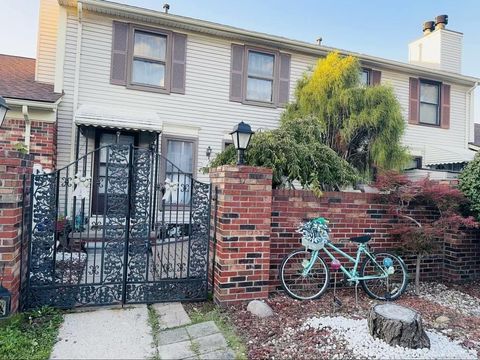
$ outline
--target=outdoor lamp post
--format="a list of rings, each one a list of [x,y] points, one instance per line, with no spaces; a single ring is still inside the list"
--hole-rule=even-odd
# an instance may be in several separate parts
[[[9,110],[9,107],[8,107],[4,98],[0,96],[0,128],[1,128],[5,119],[7,111]]]
[[[252,136],[255,133],[251,129],[250,125],[247,124],[242,121],[234,127],[233,131],[229,134],[232,136],[233,143],[238,155],[237,165],[244,165],[244,153],[248,146]]]

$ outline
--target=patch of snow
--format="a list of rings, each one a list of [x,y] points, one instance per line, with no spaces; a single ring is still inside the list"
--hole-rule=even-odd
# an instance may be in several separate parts
[[[342,316],[332,317],[314,317],[306,321],[302,328],[305,329],[311,328],[322,329],[327,328],[331,329],[335,337],[346,341],[348,350],[352,351],[355,356],[362,357],[366,357],[370,359],[477,359],[475,350],[468,350],[464,348],[457,342],[453,341],[447,337],[438,333],[431,331],[426,331],[431,343],[431,348],[419,349],[411,349],[398,346],[391,346],[379,339],[373,338],[369,333],[367,319],[361,319],[358,320],[346,318]]]

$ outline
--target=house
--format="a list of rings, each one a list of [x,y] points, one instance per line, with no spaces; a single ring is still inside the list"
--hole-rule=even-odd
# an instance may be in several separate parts
[[[30,209],[32,221],[29,242],[28,296],[32,307],[48,304],[64,306],[205,299],[207,293],[212,189],[205,174],[198,170],[231,142],[231,129],[241,121],[248,122],[255,131],[277,127],[284,107],[292,99],[297,81],[320,58],[337,49],[161,12],[100,0],[41,0],[37,56],[33,84],[48,85],[55,104],[54,115],[57,138],[56,172],[34,175]],[[474,157],[467,144],[473,139],[472,93],[478,79],[460,74],[462,34],[444,28],[448,18],[440,16],[435,23],[425,27],[423,36],[410,45],[410,62],[406,63],[340,50],[341,54],[351,54],[360,58],[364,85],[390,84],[398,97],[407,125],[404,140],[420,168],[459,167]],[[239,214],[230,213],[220,220],[225,226],[260,235],[254,241],[262,242],[269,238],[256,230],[263,228],[270,233],[270,215],[239,224]],[[260,255],[252,253],[245,261],[250,272],[263,267],[252,260]],[[250,187],[242,183],[232,187],[236,191]],[[226,207],[235,201],[232,190],[232,199],[223,199]],[[239,240],[226,234],[222,241]],[[264,201],[261,194],[248,201]],[[253,183],[259,174],[250,174]]]
[[[90,0],[41,0],[38,45],[37,80],[54,85],[55,92],[65,94],[58,108],[58,167],[74,160],[77,154],[116,140],[116,131],[120,132],[120,141],[157,147],[161,153],[188,172],[205,179],[198,169],[209,162],[207,149],[212,149],[212,157],[231,141],[229,133],[235,124],[244,119],[255,130],[276,127],[284,105],[292,99],[296,82],[319,58],[336,49],[171,14],[106,1]],[[461,74],[462,34],[446,28],[448,17],[437,17],[437,24],[428,21],[423,36],[409,44],[409,64],[341,50],[345,54],[353,54],[359,58],[364,69],[362,77],[369,84],[391,84],[398,96],[407,125],[404,141],[415,158],[415,166],[433,169],[457,170],[474,157],[467,144],[473,140],[473,91],[479,79]]]
[[[7,114],[6,120],[0,129],[0,149],[14,149],[27,151],[34,155],[36,162],[40,164],[46,169],[53,169],[56,165],[56,133],[57,109],[63,95],[61,92],[56,93],[52,84],[35,81],[35,69],[36,63],[35,59],[5,55],[0,55],[0,95],[5,98],[10,110]]]

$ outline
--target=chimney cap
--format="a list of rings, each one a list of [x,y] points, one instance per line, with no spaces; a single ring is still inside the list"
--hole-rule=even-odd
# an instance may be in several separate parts
[[[435,28],[435,22],[433,21],[425,21],[423,25],[423,30],[424,34],[426,31],[427,33],[432,32]]]
[[[435,21],[436,25],[441,24],[447,25],[448,23],[448,15],[439,15],[435,17]]]
[[[316,40],[316,44],[319,45],[321,45],[321,43],[323,39],[322,37],[318,37]]]
[[[169,8],[170,10],[170,5],[167,3],[166,2],[163,6],[163,10],[164,9],[166,14],[168,14]]]

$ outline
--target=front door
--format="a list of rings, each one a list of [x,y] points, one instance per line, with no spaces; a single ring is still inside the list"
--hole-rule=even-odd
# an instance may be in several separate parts
[[[92,214],[99,215],[105,214],[106,209],[105,199],[106,188],[107,168],[107,164],[111,155],[109,145],[117,144],[120,145],[132,145],[136,146],[138,143],[138,136],[134,133],[125,132],[97,131],[95,143],[95,148],[100,150],[95,155],[95,172],[93,185]],[[128,179],[125,180],[125,189],[128,189]],[[122,190],[122,194],[127,192]],[[129,161],[128,157],[125,161]]]

